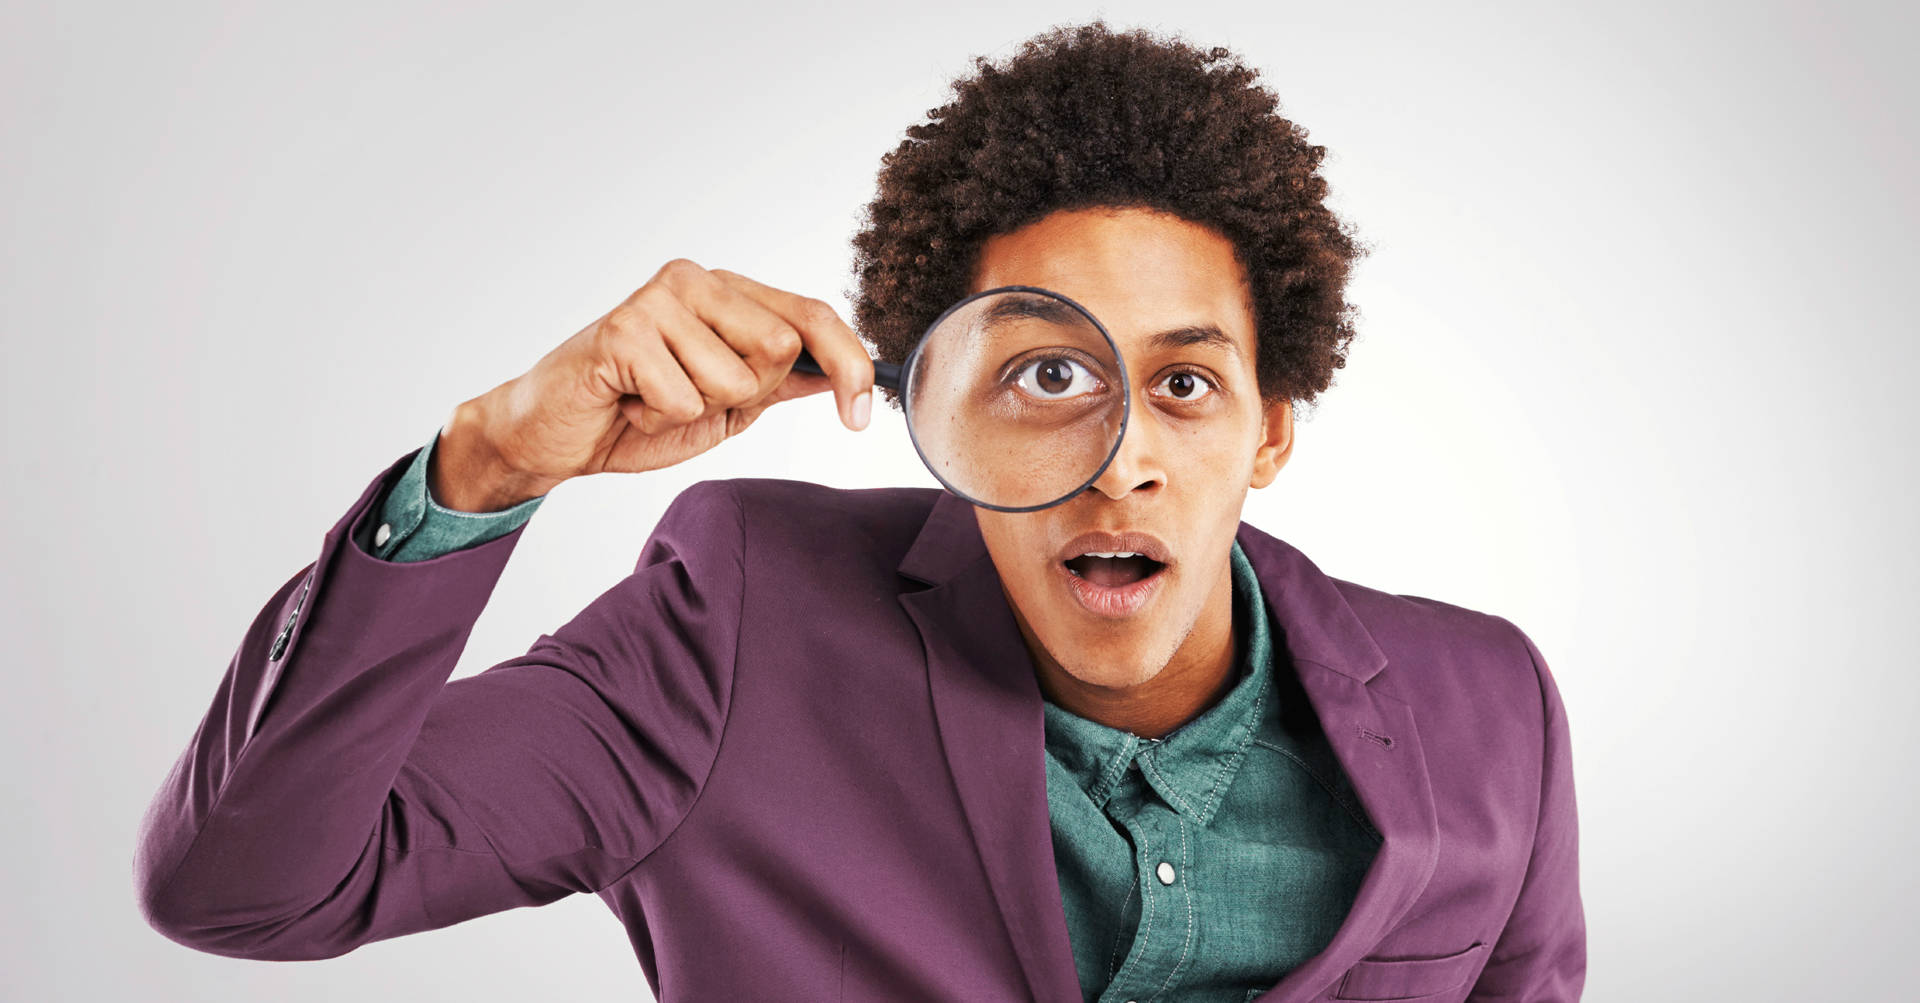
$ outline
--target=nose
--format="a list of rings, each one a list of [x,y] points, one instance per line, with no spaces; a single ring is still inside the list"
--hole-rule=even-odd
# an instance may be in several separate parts
[[[1149,417],[1150,411],[1140,402],[1136,402],[1132,409],[1118,451],[1089,488],[1117,501],[1135,490],[1150,490],[1163,484],[1165,475],[1160,461],[1162,429]]]

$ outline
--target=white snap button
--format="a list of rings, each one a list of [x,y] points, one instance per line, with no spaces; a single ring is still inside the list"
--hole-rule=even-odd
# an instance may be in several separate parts
[[[1156,871],[1158,877],[1162,884],[1171,885],[1175,880],[1176,875],[1174,867],[1168,862],[1163,861],[1158,864]]]
[[[383,523],[378,528],[374,537],[374,542],[376,546],[381,546],[385,544],[392,535],[390,524]]]

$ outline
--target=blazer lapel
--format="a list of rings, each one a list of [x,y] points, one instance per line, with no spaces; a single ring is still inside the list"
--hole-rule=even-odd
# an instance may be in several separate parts
[[[1076,1003],[1081,998],[1055,867],[1046,791],[1042,699],[1029,655],[968,502],[943,490],[898,571],[931,587],[898,596],[923,641],[939,740],[1003,922],[1035,999],[1047,1003]],[[1435,808],[1412,706],[1368,684],[1386,663],[1386,656],[1332,581],[1296,548],[1243,522],[1236,535],[1261,581],[1263,596],[1330,744],[1383,840],[1346,920],[1326,948],[1291,972],[1262,1000],[1307,1000],[1359,960],[1404,915],[1432,875],[1438,852]]]
[[[1412,705],[1368,684],[1387,663],[1386,656],[1330,578],[1297,549],[1243,521],[1236,536],[1259,577],[1264,599],[1283,635],[1283,642],[1331,746],[1383,840],[1344,923],[1323,950],[1287,974],[1261,1001],[1310,1000],[1359,960],[1401,919],[1430,879],[1438,859],[1438,830],[1434,799]]]
[[[938,735],[994,897],[1034,998],[1045,1003],[1077,1003],[1081,998],[1054,861],[1046,785],[1042,699],[1031,660],[968,501],[943,491],[898,571],[934,586],[898,597],[920,633],[925,649]]]

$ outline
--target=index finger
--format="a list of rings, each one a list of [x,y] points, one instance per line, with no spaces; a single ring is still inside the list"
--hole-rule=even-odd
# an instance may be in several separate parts
[[[855,333],[830,306],[823,301],[770,286],[740,274],[723,269],[709,269],[710,273],[788,321],[799,331],[806,349],[827,376],[834,389],[844,424],[856,430],[866,427],[870,417],[874,371],[873,362]]]

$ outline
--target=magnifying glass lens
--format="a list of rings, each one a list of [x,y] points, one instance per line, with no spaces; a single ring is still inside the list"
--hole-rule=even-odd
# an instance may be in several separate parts
[[[1108,336],[1083,309],[1061,297],[1031,288],[991,292],[961,302],[927,332],[912,362],[905,391],[908,429],[930,470],[951,490],[977,504],[1000,509],[1031,509],[1058,503],[1088,485],[1113,454],[1124,428],[1126,393],[1117,351]]]

